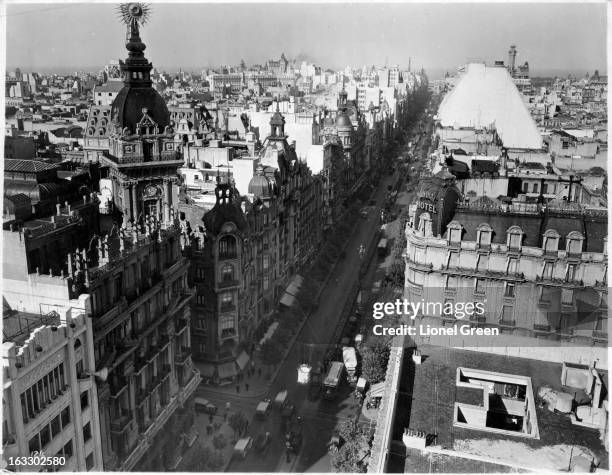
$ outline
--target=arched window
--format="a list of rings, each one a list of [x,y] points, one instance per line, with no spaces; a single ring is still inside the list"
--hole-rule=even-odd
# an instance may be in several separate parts
[[[447,226],[448,232],[448,241],[449,245],[451,244],[460,245],[461,241],[462,230],[462,226],[457,221],[453,221]]]
[[[513,226],[507,229],[507,245],[509,250],[518,251],[521,249],[522,245],[523,233],[522,229],[518,226]]]
[[[230,235],[226,235],[221,238],[219,242],[219,259],[232,259],[237,257],[237,251],[236,238]]]
[[[477,228],[477,243],[479,247],[487,248],[491,246],[492,233],[492,229],[490,225],[486,223],[481,223]]]
[[[580,232],[576,231],[572,231],[567,235],[566,240],[566,250],[569,255],[578,255],[582,253],[584,238]]]
[[[431,217],[429,213],[425,212],[420,215],[419,219],[418,230],[425,236],[431,236],[432,234],[432,228]]]
[[[559,240],[560,236],[558,232],[554,230],[550,229],[544,233],[543,244],[543,249],[546,254],[553,253],[557,253],[558,251]]]

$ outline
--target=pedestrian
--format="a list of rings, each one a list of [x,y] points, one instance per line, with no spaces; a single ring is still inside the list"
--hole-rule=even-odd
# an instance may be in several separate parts
[[[261,378],[261,374],[262,372],[261,368],[258,368],[258,374],[259,378]]]
[[[213,416],[211,413],[209,416],[209,423],[212,424],[213,422]]]
[[[240,385],[237,385],[236,388],[236,393],[239,394],[240,392]]]
[[[248,393],[249,388],[249,384],[247,383],[245,383],[245,391],[247,391]]]
[[[227,401],[229,402],[226,402],[226,407],[225,405],[226,413],[227,411],[228,413],[231,408],[231,402]]]

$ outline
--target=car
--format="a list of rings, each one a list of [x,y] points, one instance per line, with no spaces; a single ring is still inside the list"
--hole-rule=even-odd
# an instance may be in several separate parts
[[[195,397],[194,402],[195,410],[198,412],[205,413],[213,415],[217,413],[218,409],[214,404],[210,402],[206,399],[199,397]]]
[[[256,414],[258,417],[265,418],[267,417],[270,411],[271,406],[271,402],[269,398],[266,398],[259,402],[259,403],[256,409]]]
[[[282,409],[285,405],[287,401],[288,394],[288,390],[283,390],[278,392],[274,400],[274,406],[280,409]]]
[[[244,459],[247,455],[253,445],[253,441],[252,437],[246,437],[237,441],[234,447],[234,454]]]

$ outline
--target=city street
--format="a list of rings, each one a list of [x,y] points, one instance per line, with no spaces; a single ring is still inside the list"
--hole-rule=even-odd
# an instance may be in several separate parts
[[[362,262],[358,251],[362,243],[376,245],[373,236],[379,229],[379,211],[384,204],[388,186],[398,181],[400,166],[392,176],[384,175],[374,196],[376,206],[368,206],[368,217],[357,222],[347,244],[345,258],[339,260],[321,293],[318,310],[311,313],[289,351],[268,391],[265,391],[267,370],[260,376],[255,375],[248,379],[251,389],[247,394],[242,383],[240,393],[234,393],[234,384],[221,390],[201,385],[196,394],[206,398],[220,409],[214,421],[222,422],[224,409],[229,401],[231,412],[243,412],[250,420],[249,435],[255,440],[260,433],[270,432],[272,438],[271,443],[263,453],[252,449],[244,459],[232,458],[225,471],[236,472],[326,472],[332,470],[326,446],[334,430],[343,419],[357,419],[363,424],[373,423],[360,413],[362,405],[353,398],[352,391],[344,378],[337,397],[334,401],[320,400],[311,401],[307,398],[308,388],[297,383],[297,369],[300,364],[308,362],[314,366],[323,361],[329,345],[337,334],[339,320],[350,296],[350,291],[358,281]],[[298,454],[286,459],[284,434],[279,410],[274,408],[265,419],[255,416],[256,406],[265,395],[273,399],[276,393],[288,389],[290,402],[295,405],[297,413],[302,418],[303,442]],[[392,210],[398,217],[387,224],[386,234],[392,244],[399,233],[399,211],[409,203],[414,192],[413,186],[422,164],[421,160],[413,163],[414,170],[408,173],[411,185],[410,192],[406,192],[405,182],[398,194],[397,203]],[[391,265],[391,255],[381,262],[377,257],[376,252],[372,252],[359,284],[361,288],[369,290],[375,280],[380,280],[384,274],[379,267]],[[417,157],[423,157],[427,152],[422,146],[422,130],[430,130],[432,120],[428,117],[423,117],[413,127],[410,135],[414,139],[410,151]],[[197,428],[201,434],[206,432],[207,419],[202,418],[202,426]]]
[[[358,251],[361,243],[368,243],[379,228],[379,214],[374,210],[370,210],[368,218],[359,221],[349,239],[345,258],[339,262],[329,280],[329,284],[322,292],[318,309],[310,315],[270,389],[271,396],[284,389],[288,390],[290,399],[303,419],[303,427],[304,439],[297,463],[290,464],[282,469],[302,472],[308,470],[327,454],[326,445],[336,424],[343,418],[356,416],[359,406],[348,396],[349,388],[343,388],[338,398],[332,402],[324,401],[311,402],[306,399],[307,387],[299,385],[297,381],[297,369],[306,353],[315,362],[315,354],[323,356],[332,338],[348,296],[347,292],[355,283],[359,275],[361,263]],[[273,413],[270,418],[263,423],[252,422],[251,436],[255,437],[261,431],[272,431],[273,438],[270,448],[265,456],[252,452],[243,460],[233,460],[227,470],[239,472],[262,472],[275,471],[280,463],[284,462],[284,436],[280,429],[280,421],[278,413]],[[378,210],[383,203],[387,186],[395,181],[396,175],[382,178],[374,199]],[[231,400],[232,407],[239,404],[252,413],[258,402],[256,399],[245,401],[238,397],[220,397],[219,402],[221,408],[225,403],[221,401]],[[315,471],[329,471],[330,467],[317,466]],[[209,399],[214,400],[212,395]]]

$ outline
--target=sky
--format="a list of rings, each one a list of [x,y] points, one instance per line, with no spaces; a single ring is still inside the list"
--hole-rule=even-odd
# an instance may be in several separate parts
[[[147,47],[146,56],[158,70],[175,71],[180,67],[189,71],[199,71],[209,66],[239,63],[242,58],[248,64],[264,64],[267,59],[280,57],[282,51],[290,59],[308,60],[326,68],[352,66],[396,64],[406,68],[410,57],[412,68],[441,71],[452,70],[473,58],[486,61],[507,60],[509,45],[517,45],[517,63],[528,61],[533,73],[606,71],[606,45],[607,11],[605,3],[405,3],[207,3],[153,3],[151,17],[141,30],[141,36]],[[19,66],[22,71],[51,71],[98,70],[111,59],[125,58],[125,28],[116,17],[116,3],[9,4],[6,11],[7,37],[6,65],[9,70]]]

